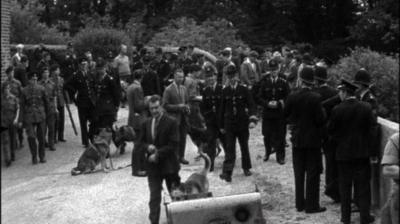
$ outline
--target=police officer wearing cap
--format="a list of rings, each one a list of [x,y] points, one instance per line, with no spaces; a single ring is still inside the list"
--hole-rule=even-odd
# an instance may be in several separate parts
[[[142,58],[143,64],[142,72],[143,76],[143,77],[141,82],[145,98],[146,96],[157,95],[162,95],[160,83],[159,78],[157,74],[150,66],[151,59],[150,56],[146,55]]]
[[[356,97],[360,100],[368,103],[371,105],[373,112],[376,117],[377,114],[377,110],[378,106],[376,98],[370,89],[371,83],[371,76],[369,72],[368,72],[363,68],[361,68],[355,75],[354,79],[354,83],[360,88],[356,91]]]
[[[240,83],[236,76],[237,72],[236,66],[230,64],[227,68],[226,73],[228,80],[228,85],[223,88],[222,93],[221,109],[219,116],[219,127],[222,129],[221,132],[225,133],[226,138],[225,159],[223,163],[223,171],[220,178],[228,182],[232,182],[232,173],[235,165],[236,155],[236,139],[238,139],[242,157],[242,166],[245,176],[253,175],[250,170],[252,166],[251,165],[248,142],[249,138],[249,128],[254,128],[257,122],[256,111],[256,107],[249,89]]]
[[[341,222],[347,224],[351,223],[351,199],[353,182],[355,192],[358,192],[358,200],[360,211],[361,223],[370,223],[374,221],[374,217],[370,215],[371,192],[370,185],[370,174],[371,170],[370,163],[370,159],[378,154],[371,147],[374,127],[376,123],[370,104],[357,100],[355,93],[358,87],[347,80],[342,80],[339,89],[339,94],[342,102],[333,109],[330,121],[328,125],[328,129],[333,138],[336,143],[336,158],[338,166],[339,176],[339,183],[341,206]]]
[[[220,108],[222,93],[222,85],[217,82],[217,75],[212,67],[208,66],[204,68],[205,73],[206,85],[201,92],[202,96],[202,101],[200,107],[201,112],[204,117],[206,123],[208,140],[207,149],[206,147],[205,153],[207,153],[211,160],[211,166],[210,171],[214,171],[214,160],[216,156],[217,143],[217,139],[220,138],[224,147],[225,147],[225,137],[220,131],[219,123],[218,120],[218,116],[220,112]]]
[[[107,73],[106,66],[106,61],[100,57],[97,61],[96,66],[96,70],[94,74],[95,77],[94,92],[96,95],[95,100],[96,98],[94,117],[94,123],[93,134],[98,132],[99,128],[110,128],[111,131],[113,122],[115,122],[117,117],[116,116],[118,111],[120,99],[120,94],[119,89],[114,79],[111,75]]]
[[[285,102],[290,90],[287,82],[283,78],[279,77],[280,66],[276,60],[272,59],[269,63],[269,67],[271,71],[269,75],[264,78],[261,82],[258,94],[258,102],[262,105],[263,109],[262,129],[262,133],[264,137],[265,154],[264,161],[268,161],[269,157],[272,152],[272,148],[274,148],[276,152],[276,159],[279,164],[283,165],[285,162],[285,148],[286,126],[284,112]]]
[[[325,189],[325,194],[331,198],[336,202],[339,202],[339,198],[338,175],[337,166],[335,156],[335,146],[334,146],[331,138],[330,138],[327,133],[323,137],[323,144],[322,146],[325,158]],[[314,67],[315,75],[315,82],[316,80],[314,91],[321,95],[321,100],[327,116],[327,120],[329,120],[331,111],[336,104],[340,103],[340,98],[338,102],[332,102],[334,97],[338,97],[338,91],[332,87],[327,84],[328,76],[326,67],[321,66],[317,65]]]
[[[325,117],[321,102],[320,95],[312,90],[314,82],[314,71],[311,67],[306,67],[301,70],[299,78],[300,88],[289,95],[286,104],[284,111],[291,132],[291,136],[293,159],[293,163],[295,182],[295,202],[297,211],[301,211],[305,210],[306,213],[315,213],[327,211],[325,207],[320,207],[319,200],[319,195],[320,175],[322,172],[322,154],[321,150],[322,140],[322,133],[325,123]]]
[[[92,127],[93,115],[95,103],[94,80],[93,74],[89,73],[88,68],[88,63],[86,58],[79,58],[79,70],[73,74],[72,78],[65,83],[65,89],[67,89],[76,105],[78,109],[78,113],[81,131],[81,141],[84,146],[88,146],[89,142],[88,129]],[[88,127],[89,123],[91,125]]]
[[[46,121],[46,116],[49,110],[49,105],[48,98],[44,87],[38,84],[38,79],[35,73],[30,73],[28,77],[29,79],[29,83],[22,91],[20,102],[21,115],[19,118],[20,123],[22,122],[26,130],[28,138],[29,147],[31,152],[32,158],[32,164],[38,164],[37,156],[39,156],[40,163],[45,163],[45,151],[44,147],[45,139],[45,135],[44,133]]]

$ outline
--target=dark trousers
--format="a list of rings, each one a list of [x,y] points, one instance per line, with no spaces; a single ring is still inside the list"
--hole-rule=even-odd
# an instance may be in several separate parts
[[[323,147],[325,159],[325,183],[326,185],[325,190],[325,194],[330,197],[334,200],[336,201],[340,200],[339,185],[338,175],[338,171],[336,157],[336,152],[335,147],[332,142],[328,141],[324,143]]]
[[[322,171],[322,157],[321,152],[319,148],[298,148],[294,147],[292,151],[293,155],[293,163],[295,182],[295,198],[296,208],[299,210],[313,210],[319,208],[319,195],[320,179],[320,175]]]
[[[213,171],[214,169],[214,162],[216,155],[216,151],[217,143],[216,141],[220,132],[218,127],[216,124],[208,123],[207,124],[207,132],[206,130],[207,138],[207,147],[205,148],[205,152],[209,157],[211,162],[210,171]]]
[[[59,113],[57,117],[55,131],[55,139],[56,137],[59,141],[60,140],[64,139],[64,135],[65,119],[65,106],[63,105],[64,106],[59,106],[58,109]]]
[[[23,144],[23,129],[25,128],[21,127],[20,128],[19,127],[17,131],[18,133],[18,137],[17,135],[19,142],[19,146],[21,147]]]
[[[370,216],[371,191],[370,186],[371,169],[368,157],[365,159],[354,160],[344,161],[338,161],[339,180],[339,184],[341,204],[341,217],[343,223],[350,223],[351,217],[351,203],[353,183],[355,188],[355,192],[357,192],[357,196],[360,210],[361,224],[367,224]]]
[[[94,108],[92,107],[78,107],[78,113],[80,125],[81,133],[81,140],[83,145],[88,145],[89,141],[89,130],[88,130],[92,125],[93,115],[92,117]],[[87,126],[90,125],[89,127]]]
[[[44,120],[43,122],[37,123],[30,123],[26,125],[26,133],[28,137],[28,141],[30,150],[31,152],[32,158],[37,158],[37,154],[39,154],[39,159],[42,159],[41,160],[45,158],[45,150],[44,148],[45,136],[44,132],[46,124]]]
[[[15,151],[17,147],[17,132],[18,128],[13,125],[11,125],[8,127],[9,141],[11,160],[15,159]]]
[[[262,132],[264,136],[264,140],[265,150],[266,155],[270,155],[272,152],[272,148],[274,148],[276,152],[276,157],[277,161],[280,160],[284,160],[285,158],[285,147],[286,127],[285,120],[280,118],[277,118],[273,119],[263,119],[262,124]]]
[[[225,150],[225,159],[223,163],[223,172],[229,175],[231,175],[235,165],[236,155],[236,139],[238,139],[241,152],[242,164],[242,169],[245,170],[252,168],[249,152],[248,142],[249,138],[249,130],[247,129],[235,129],[233,128],[228,130],[227,131],[225,135],[226,137],[226,142],[227,146]]]
[[[55,133],[56,119],[57,115],[55,113],[51,113],[47,115],[46,120],[46,127],[44,132],[46,136],[47,133],[47,141],[50,148],[53,148],[55,143]]]
[[[136,139],[134,142],[134,148],[132,152],[131,162],[132,172],[133,174],[139,171],[145,171],[147,170],[146,165],[147,164],[145,156],[146,152],[146,148]],[[135,129],[136,135],[139,136],[140,136],[140,129]]]
[[[148,177],[148,183],[150,191],[150,199],[149,203],[150,211],[149,218],[152,224],[157,224],[159,223],[160,213],[160,205],[162,197],[161,192],[162,194],[162,186],[163,180],[165,180],[169,192],[171,192],[171,188],[173,185],[178,186],[180,185],[180,178],[178,173],[170,174],[159,174],[151,173]]]
[[[186,140],[187,132],[187,125],[182,123],[179,126],[179,158],[181,159],[185,157]]]

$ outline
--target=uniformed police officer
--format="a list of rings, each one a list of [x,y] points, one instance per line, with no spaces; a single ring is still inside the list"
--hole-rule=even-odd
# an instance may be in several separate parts
[[[374,221],[374,217],[370,215],[371,192],[370,187],[370,171],[371,173],[370,159],[376,156],[376,153],[371,146],[374,127],[376,122],[371,107],[367,103],[357,100],[355,94],[357,86],[346,80],[342,80],[339,89],[339,94],[342,100],[340,104],[333,109],[330,122],[328,126],[329,131],[333,137],[337,145],[336,150],[336,158],[338,166],[339,176],[339,183],[341,206],[341,223],[349,224],[351,220],[351,197],[353,182],[357,198],[360,210],[361,223],[366,224]]]
[[[269,61],[269,67],[271,71],[270,75],[265,77],[261,82],[258,96],[260,104],[263,106],[263,110],[262,133],[264,136],[265,154],[264,161],[268,161],[268,160],[273,148],[275,149],[277,162],[282,165],[285,163],[285,148],[286,124],[284,114],[284,108],[285,102],[290,90],[287,81],[278,76],[280,69],[279,63],[275,58]]]
[[[96,96],[95,110],[94,119],[94,126],[93,130],[95,134],[99,128],[112,128],[112,124],[116,121],[116,113],[117,115],[120,100],[120,96],[119,89],[113,77],[106,72],[106,63],[103,58],[99,58],[96,64],[95,80],[94,89]]]
[[[23,89],[20,101],[21,115],[18,119],[24,124],[28,138],[29,147],[31,152],[32,158],[32,163],[37,165],[37,152],[41,163],[45,163],[45,151],[44,147],[45,137],[44,131],[45,129],[46,115],[48,111],[49,106],[47,95],[44,87],[38,84],[37,79],[38,79],[35,73],[30,73],[28,77],[30,81],[29,85]]]
[[[13,67],[7,67],[6,72],[7,77],[5,80],[3,84],[5,84],[9,85],[10,89],[10,93],[16,97],[19,100],[21,96],[22,90],[22,86],[20,81],[14,78],[14,71]],[[9,134],[9,138],[12,156],[14,159],[14,153],[17,148],[17,136],[18,128],[14,126],[10,126],[8,130]],[[21,134],[18,136],[20,141],[20,145],[23,140],[23,136],[21,132]],[[21,127],[21,131],[22,133],[22,128]]]
[[[252,175],[251,170],[251,163],[248,144],[249,136],[249,128],[254,128],[257,122],[256,113],[256,107],[249,89],[244,85],[240,84],[238,79],[234,76],[238,73],[235,65],[229,65],[226,70],[226,74],[228,79],[228,85],[223,88],[222,93],[222,97],[221,108],[219,118],[221,132],[226,133],[226,140],[225,159],[223,165],[223,172],[219,177],[230,183],[232,179],[232,173],[235,165],[236,153],[236,139],[238,139],[241,151],[242,159],[242,166],[245,176],[249,176]]]
[[[323,148],[325,159],[325,194],[331,198],[336,202],[340,201],[338,181],[338,174],[336,161],[335,156],[335,148],[334,144],[326,132],[324,136],[322,148]],[[338,96],[338,91],[332,87],[327,84],[328,76],[326,68],[321,66],[315,66],[314,70],[315,74],[316,85],[314,91],[321,95],[321,100],[327,116],[327,119],[329,122],[331,111],[336,104],[340,103],[340,100],[335,102],[334,101],[333,97]]]
[[[310,67],[305,67],[300,71],[299,82],[301,88],[289,95],[286,104],[285,110],[285,115],[289,124],[289,129],[291,132],[291,136],[293,159],[293,163],[295,182],[295,202],[297,211],[305,211],[307,213],[316,213],[326,211],[326,207],[320,207],[319,200],[320,175],[322,171],[322,155],[321,151],[322,139],[322,133],[325,123],[325,115],[321,104],[320,95],[312,90],[314,82],[314,70]]]
[[[80,58],[79,63],[79,70],[73,74],[72,78],[65,83],[65,87],[69,92],[78,109],[78,114],[80,123],[81,133],[81,138],[82,144],[86,147],[89,143],[88,129],[92,129],[92,124],[93,116],[95,101],[95,94],[93,89],[94,79],[92,74],[88,72],[88,64],[86,58]],[[89,123],[89,128],[87,127]]]
[[[214,171],[214,161],[216,154],[217,140],[220,136],[220,129],[218,120],[218,116],[220,112],[220,108],[222,93],[222,85],[217,82],[217,75],[212,68],[208,66],[205,69],[206,87],[201,91],[202,95],[202,101],[200,105],[200,109],[205,121],[207,129],[208,143],[205,152],[211,159],[211,166],[210,171]]]
[[[64,80],[60,75],[60,69],[58,64],[53,64],[50,68],[51,75],[51,79],[55,85],[56,92],[57,96],[56,97],[58,116],[56,117],[55,130],[54,139],[55,137],[55,142],[59,141],[63,142],[67,141],[64,138],[64,133],[65,113],[65,109],[64,88]]]
[[[11,92],[11,85],[6,82],[1,85],[1,146],[3,154],[2,155],[3,158],[7,167],[10,166],[12,161],[15,161],[15,154],[14,149],[11,144],[12,142],[10,138],[16,137],[12,134],[10,130],[15,130],[14,127],[18,125],[19,107],[19,103],[18,98],[14,96]]]
[[[371,75],[363,68],[362,68],[355,74],[354,81],[354,82],[359,88],[356,93],[356,97],[361,101],[366,102],[371,105],[374,115],[377,116],[377,110],[378,106],[376,98],[370,89],[371,81]]]
[[[44,133],[48,135],[47,139],[48,145],[50,151],[54,151],[56,150],[54,145],[55,143],[55,124],[57,117],[58,112],[57,107],[57,92],[56,87],[54,83],[49,77],[49,68],[43,68],[42,73],[42,80],[38,83],[41,85],[45,88],[46,94],[48,101],[48,106],[49,104],[48,110],[46,114],[46,127]]]

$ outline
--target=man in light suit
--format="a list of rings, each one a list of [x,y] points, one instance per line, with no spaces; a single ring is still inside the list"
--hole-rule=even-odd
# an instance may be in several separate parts
[[[165,90],[163,96],[163,101],[162,99],[164,109],[168,112],[168,114],[176,119],[178,123],[179,131],[179,159],[180,163],[185,164],[190,163],[184,158],[185,152],[186,139],[188,124],[187,120],[187,116],[189,113],[188,97],[187,90],[183,84],[184,78],[184,74],[182,69],[177,69],[174,74],[174,82],[169,85]]]

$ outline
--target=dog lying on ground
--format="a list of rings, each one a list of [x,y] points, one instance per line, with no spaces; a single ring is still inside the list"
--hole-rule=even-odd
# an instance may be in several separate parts
[[[117,147],[117,151],[124,149],[127,141],[132,141],[135,137],[135,132],[131,127],[127,126],[122,126],[121,128],[117,128],[114,133],[110,128],[100,128],[99,133],[94,137],[93,144],[91,142],[79,159],[77,167],[73,168],[71,171],[72,175],[86,174],[94,171],[97,165],[100,164],[101,168],[104,172],[108,172],[109,168],[107,167],[106,160],[107,156],[109,157],[111,169],[115,169],[114,168],[110,154],[110,145],[112,140]]]
[[[194,173],[183,183],[182,183],[178,186],[172,186],[171,193],[172,198],[178,198],[187,195],[199,194],[204,193],[208,193],[209,187],[209,183],[208,178],[207,176],[210,170],[211,163],[210,159],[207,154],[205,154],[201,149],[200,151],[200,157],[204,159],[205,163],[203,169],[199,171]],[[201,148],[203,148],[205,144],[202,144]]]

